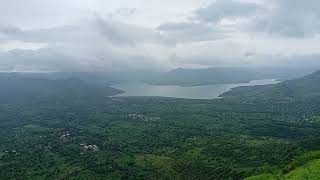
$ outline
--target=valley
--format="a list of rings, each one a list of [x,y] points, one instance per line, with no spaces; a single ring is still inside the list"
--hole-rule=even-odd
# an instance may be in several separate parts
[[[0,173],[3,179],[14,179],[19,176],[23,179],[178,179],[240,179],[261,174],[273,174],[286,168],[288,164],[297,157],[311,151],[319,150],[320,110],[320,99],[313,91],[307,96],[300,97],[290,96],[284,96],[285,92],[280,89],[276,91],[282,95],[275,98],[264,97],[265,92],[260,95],[243,98],[239,95],[210,100],[204,99],[182,99],[158,97],[107,97],[103,94],[99,93],[90,86],[82,93],[72,93],[74,89],[61,89],[56,93],[43,96],[29,96],[33,101],[19,97],[14,101],[1,101],[0,108]],[[291,88],[297,82],[307,82],[317,86],[320,79],[316,73],[300,79],[284,82]],[[79,86],[75,92],[80,92],[84,86]],[[300,89],[290,89],[299,93]],[[11,91],[11,96],[19,92]],[[315,86],[312,90],[317,90]]]

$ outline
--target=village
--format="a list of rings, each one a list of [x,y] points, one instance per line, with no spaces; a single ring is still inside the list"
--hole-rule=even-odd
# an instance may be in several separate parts
[[[129,114],[128,117],[133,120],[137,121],[152,122],[156,122],[160,121],[160,117],[154,117],[141,114],[137,114],[133,113],[134,114]]]

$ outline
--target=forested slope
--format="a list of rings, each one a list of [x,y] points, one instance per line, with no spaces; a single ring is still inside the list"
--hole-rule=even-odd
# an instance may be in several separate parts
[[[316,97],[320,96],[320,70],[309,75],[305,76],[301,78],[285,81],[278,84],[272,85],[259,86],[245,87],[237,87],[232,90],[221,95],[223,97],[243,97],[250,98],[250,97],[254,98],[277,99],[299,98],[299,99],[303,98]]]
[[[263,174],[246,178],[245,180],[282,180],[280,179],[287,180],[315,180],[319,179],[320,175],[320,154],[319,150],[314,152],[310,152],[306,153],[301,156],[297,157],[287,166],[281,171],[279,172],[274,172],[272,175],[271,173],[267,174]]]
[[[0,99],[3,103],[3,101],[28,100],[38,98],[46,98],[57,96],[80,96],[78,97],[85,96],[95,95],[108,96],[115,95],[123,92],[122,91],[106,86],[96,83],[91,83],[85,82],[79,79],[73,78],[48,79],[41,77],[32,77],[21,74],[1,73],[0,76],[0,82],[1,86],[0,91]]]

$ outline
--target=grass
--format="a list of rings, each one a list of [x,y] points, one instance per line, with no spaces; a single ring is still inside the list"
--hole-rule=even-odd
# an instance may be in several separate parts
[[[285,176],[287,178],[285,179],[294,180],[300,180],[304,179],[313,180],[318,180],[320,177],[320,159],[316,159],[318,160],[313,160],[309,162],[303,166],[296,169]]]
[[[297,158],[290,164],[280,173],[276,175],[270,174],[263,174],[246,178],[245,180],[298,180],[318,180],[320,177],[320,153],[319,151],[315,151],[313,152],[309,152]]]
[[[261,174],[263,175],[254,176],[244,179],[246,180],[275,180],[276,178],[274,175],[270,174]]]

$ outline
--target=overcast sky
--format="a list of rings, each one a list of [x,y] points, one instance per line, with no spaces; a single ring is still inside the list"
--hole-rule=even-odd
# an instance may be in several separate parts
[[[133,69],[138,70],[144,69],[167,70],[178,67],[195,68],[231,66],[285,66],[320,65],[320,0],[314,0],[30,0],[26,1],[18,0],[0,0],[0,71],[105,71]]]

